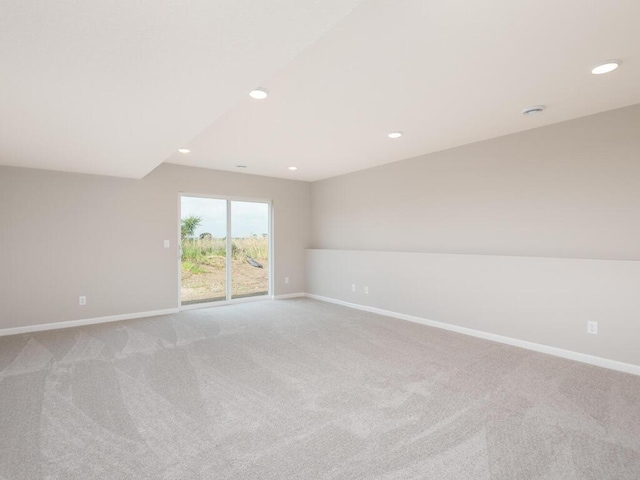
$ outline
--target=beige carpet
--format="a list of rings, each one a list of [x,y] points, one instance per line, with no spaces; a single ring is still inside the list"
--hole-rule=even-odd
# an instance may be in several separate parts
[[[306,299],[236,305],[139,320],[0,338],[0,478],[9,480],[36,479],[451,479],[592,479],[640,479],[640,378],[415,324]]]

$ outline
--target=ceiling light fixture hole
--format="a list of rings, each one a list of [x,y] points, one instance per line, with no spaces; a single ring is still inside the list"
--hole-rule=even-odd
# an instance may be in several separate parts
[[[264,88],[256,88],[249,93],[249,96],[254,99],[261,100],[266,99],[268,96],[268,91]]]
[[[622,61],[613,59],[614,60],[608,60],[600,63],[591,68],[591,73],[595,75],[599,75],[609,73],[617,69],[621,65]]]

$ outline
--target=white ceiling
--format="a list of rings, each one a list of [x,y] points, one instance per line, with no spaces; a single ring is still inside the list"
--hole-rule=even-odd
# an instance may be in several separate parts
[[[62,1],[2,0],[0,9],[0,164],[129,177],[142,177],[245,97],[248,90],[265,81],[352,10],[362,0],[66,0]]]
[[[640,3],[636,0],[542,0],[523,2],[508,0],[268,0],[135,0],[40,2],[29,0],[3,0],[0,9],[0,164],[141,178],[163,161],[226,170],[310,181],[640,102]],[[610,58],[621,58],[624,63],[618,71],[597,77],[588,73],[593,63]],[[545,103],[549,108],[539,117],[523,117],[520,112],[525,106]],[[268,100],[256,101],[246,95],[251,88],[261,85],[271,90]],[[393,141],[385,135],[398,129],[406,135]],[[174,152],[184,145],[193,151],[187,156]],[[247,164],[247,170],[237,170],[236,164]],[[295,173],[287,169],[291,164],[300,167]]]
[[[636,0],[544,0],[530,1],[494,0],[477,1],[461,0],[368,0],[263,85],[272,93],[266,101],[256,101],[248,97],[188,143],[193,152],[187,156],[171,155],[169,162],[235,171],[235,164],[249,165],[243,172],[312,181],[344,173],[640,102],[640,3]],[[607,75],[591,75],[590,66],[609,58],[622,58],[622,68]],[[535,104],[547,104],[545,113],[535,117],[523,117],[521,110]],[[386,134],[396,130],[404,131],[404,137],[391,141]],[[286,170],[291,164],[300,167],[295,173]]]

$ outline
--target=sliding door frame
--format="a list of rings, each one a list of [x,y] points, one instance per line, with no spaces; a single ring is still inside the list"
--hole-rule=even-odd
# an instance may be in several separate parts
[[[177,247],[178,295],[178,310],[188,310],[233,304],[269,300],[274,298],[274,269],[275,263],[273,203],[271,199],[266,199],[247,197],[239,197],[222,195],[202,194],[183,192],[179,192],[177,200],[178,206]],[[226,300],[199,303],[183,305],[181,297],[182,277],[181,261],[182,255],[181,229],[182,221],[182,197],[213,199],[226,201],[226,256],[225,265],[226,281],[225,290]],[[268,291],[266,295],[232,299],[232,257],[231,216],[231,205],[233,201],[238,202],[263,203],[268,205]]]

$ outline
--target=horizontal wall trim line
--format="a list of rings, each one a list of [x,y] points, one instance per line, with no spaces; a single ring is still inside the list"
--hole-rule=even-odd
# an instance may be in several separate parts
[[[620,258],[598,257],[568,257],[556,256],[534,255],[513,255],[503,254],[481,253],[441,252],[408,250],[403,251],[395,250],[363,250],[323,248],[306,248],[307,251],[347,252],[366,253],[403,254],[409,254],[413,255],[417,254],[430,255],[465,256],[488,257],[520,258],[527,259],[541,259],[562,260],[585,261],[601,261],[632,262],[639,263],[640,259],[635,258]]]
[[[458,333],[509,345],[555,356],[613,370],[640,376],[640,366],[617,361],[595,356],[535,343],[464,327],[382,309],[348,302],[328,297],[307,293],[304,295],[309,298],[382,315],[425,325]]]
[[[105,323],[149,317],[163,315],[178,313],[178,308],[141,312],[92,318],[51,323],[0,329],[0,336],[4,336],[28,333],[50,330],[82,326]]]

